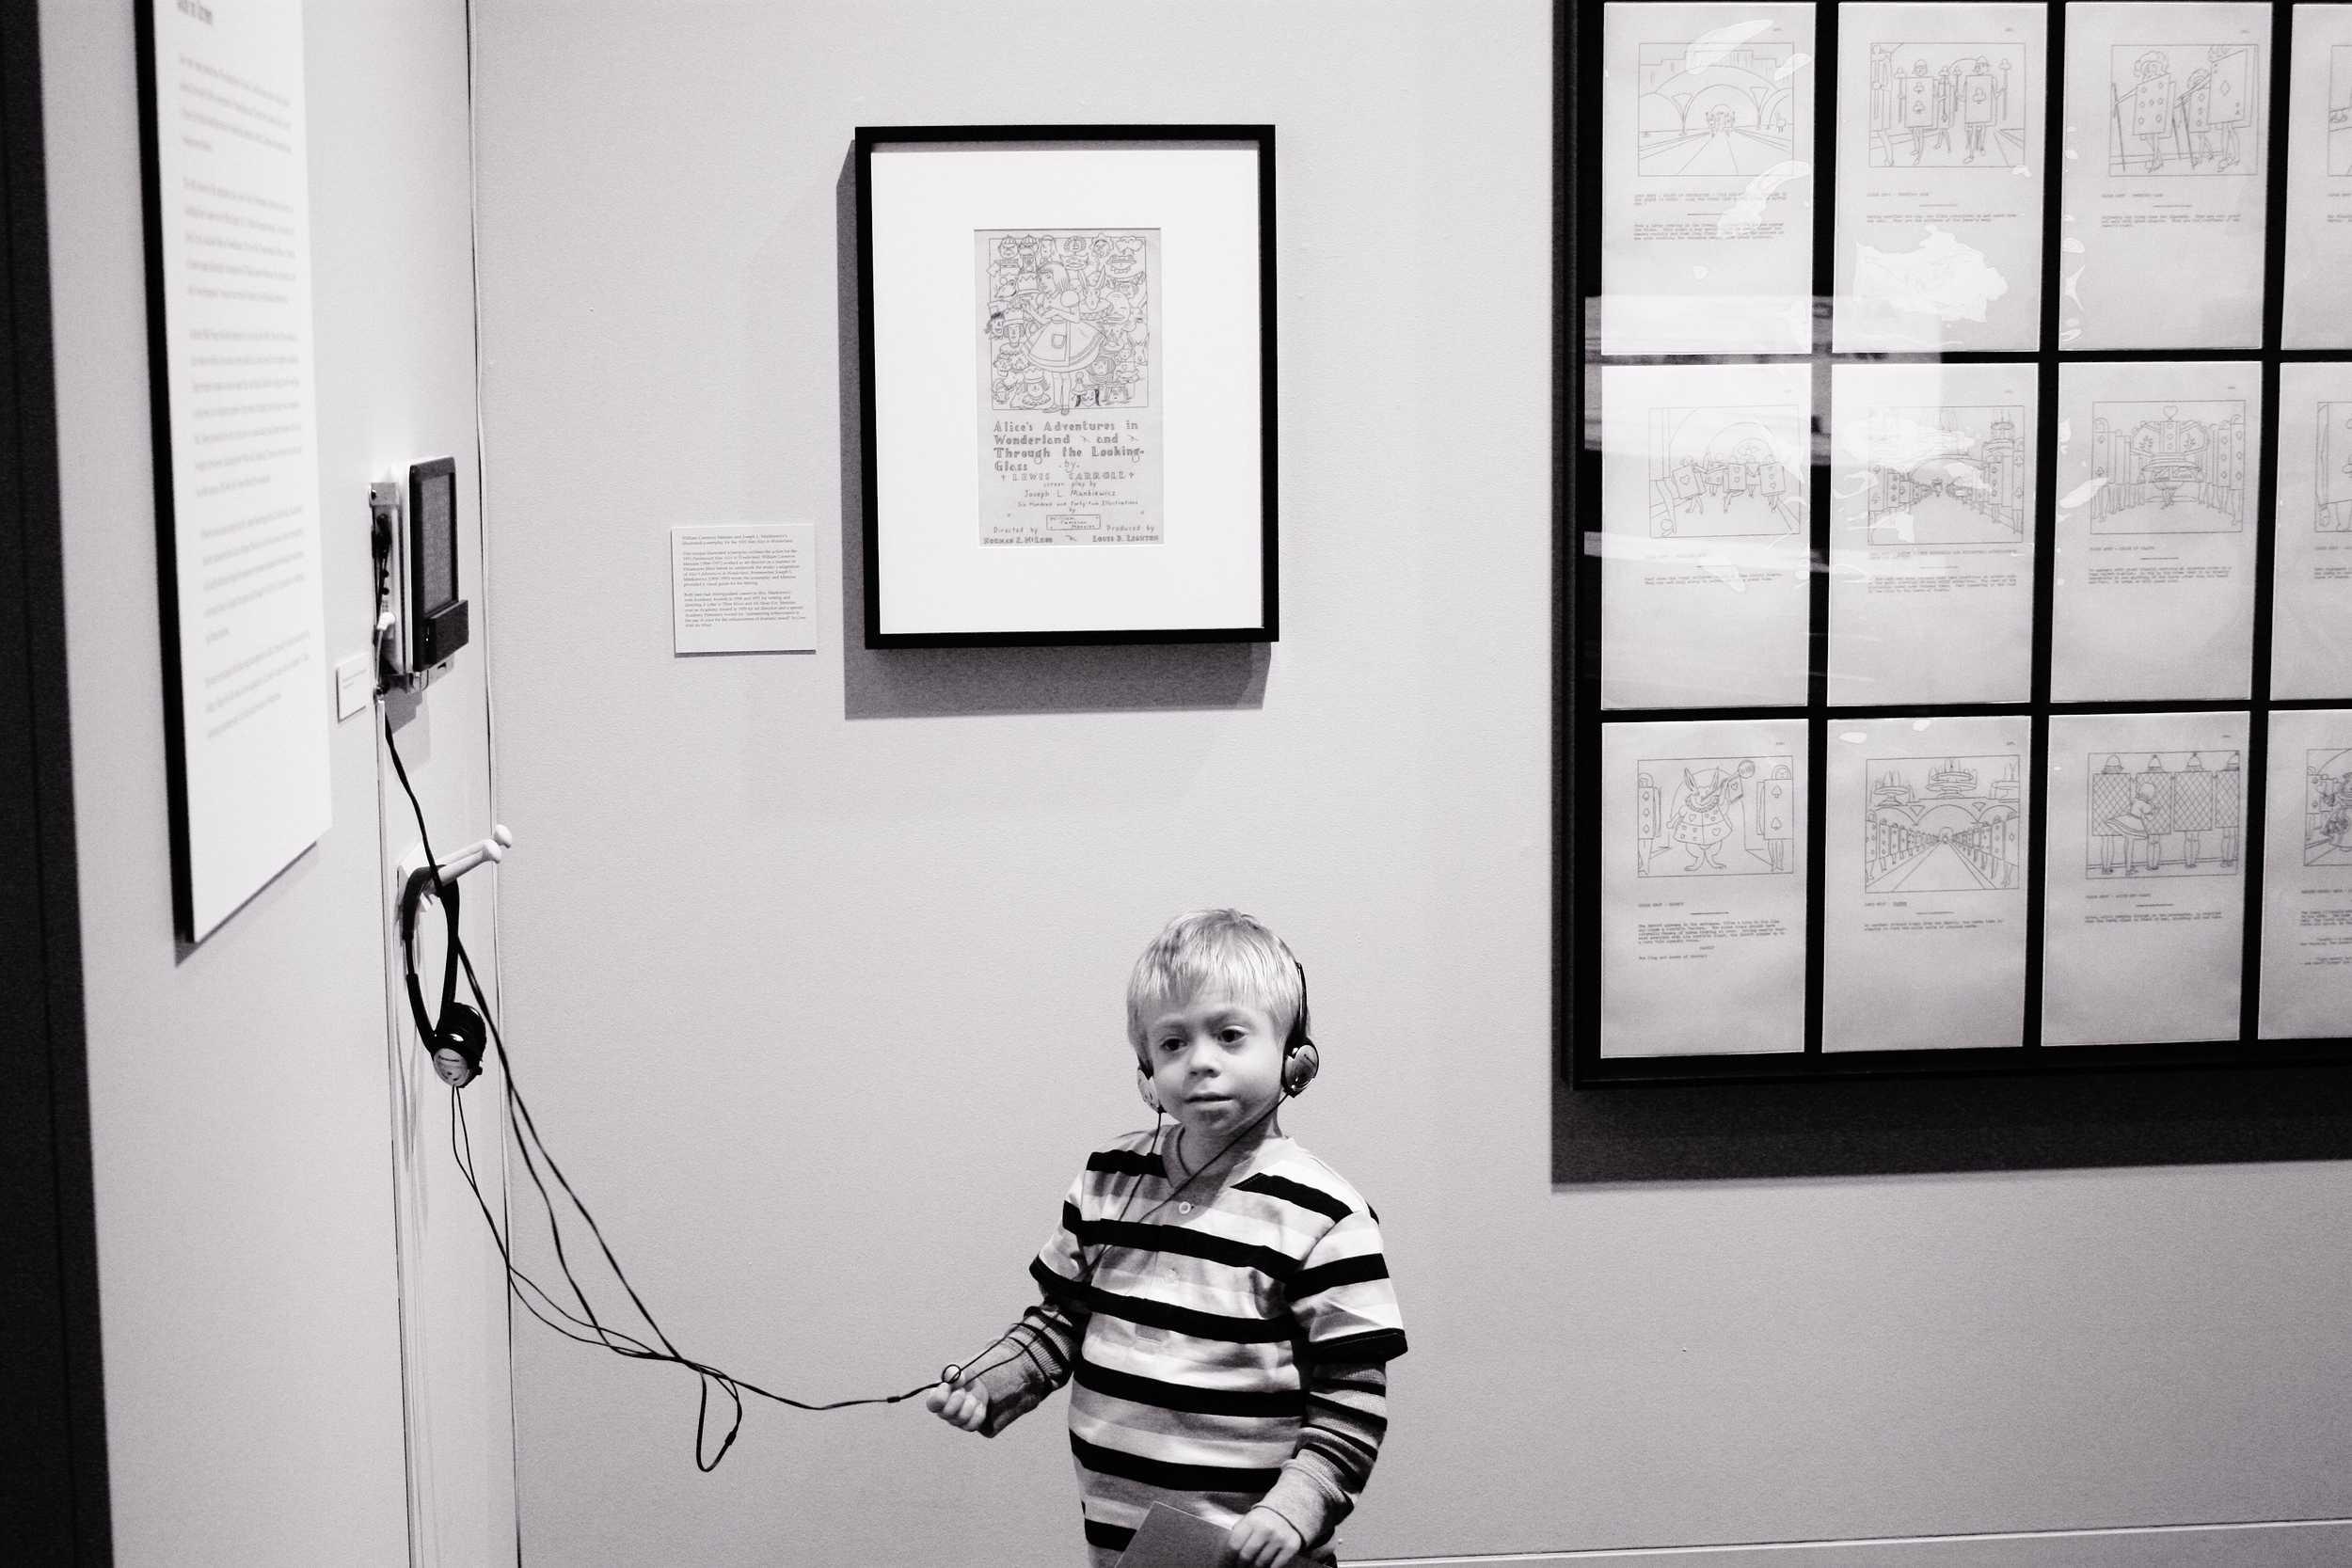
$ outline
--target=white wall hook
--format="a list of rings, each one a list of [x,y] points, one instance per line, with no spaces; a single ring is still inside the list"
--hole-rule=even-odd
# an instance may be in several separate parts
[[[453,881],[485,863],[499,863],[515,842],[512,832],[502,824],[495,824],[489,837],[467,847],[439,864],[439,879],[445,883]]]

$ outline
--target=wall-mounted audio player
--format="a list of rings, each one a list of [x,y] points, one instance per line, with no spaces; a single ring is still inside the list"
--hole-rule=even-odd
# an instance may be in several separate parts
[[[396,481],[372,483],[370,497],[378,600],[377,641],[380,687],[419,689],[436,678],[469,638],[469,609],[458,591],[458,529],[454,460],[446,456],[410,466],[405,490]]]

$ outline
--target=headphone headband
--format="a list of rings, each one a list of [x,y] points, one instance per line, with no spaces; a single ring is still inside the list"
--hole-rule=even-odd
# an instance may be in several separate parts
[[[462,1087],[479,1075],[487,1034],[479,1013],[457,999],[459,893],[454,881],[442,881],[430,864],[414,871],[404,890],[401,908],[401,931],[405,981],[414,1022],[421,1042],[433,1056],[436,1071],[453,1087]],[[446,941],[443,980],[438,1018],[429,1017],[415,966],[414,938],[421,903],[426,893],[434,894],[444,916]],[[444,1061],[442,1053],[455,1053],[459,1062]]]

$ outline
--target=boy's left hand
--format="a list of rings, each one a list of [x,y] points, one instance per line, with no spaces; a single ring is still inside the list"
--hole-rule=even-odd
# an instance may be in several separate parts
[[[1235,1562],[1243,1568],[1289,1568],[1305,1545],[1300,1534],[1279,1514],[1262,1507],[1250,1510],[1235,1522],[1229,1533],[1229,1545]]]

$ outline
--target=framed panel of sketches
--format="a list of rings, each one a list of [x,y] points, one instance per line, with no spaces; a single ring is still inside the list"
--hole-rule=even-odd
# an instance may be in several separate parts
[[[2225,0],[2152,6],[2102,0],[1609,0],[1561,13],[1562,474],[1557,812],[1562,1058],[1572,1086],[2352,1062],[2352,328],[2344,327],[2352,237],[2352,7]]]
[[[1176,126],[860,128],[855,135],[866,647],[1277,640],[1274,127],[1258,125]]]

